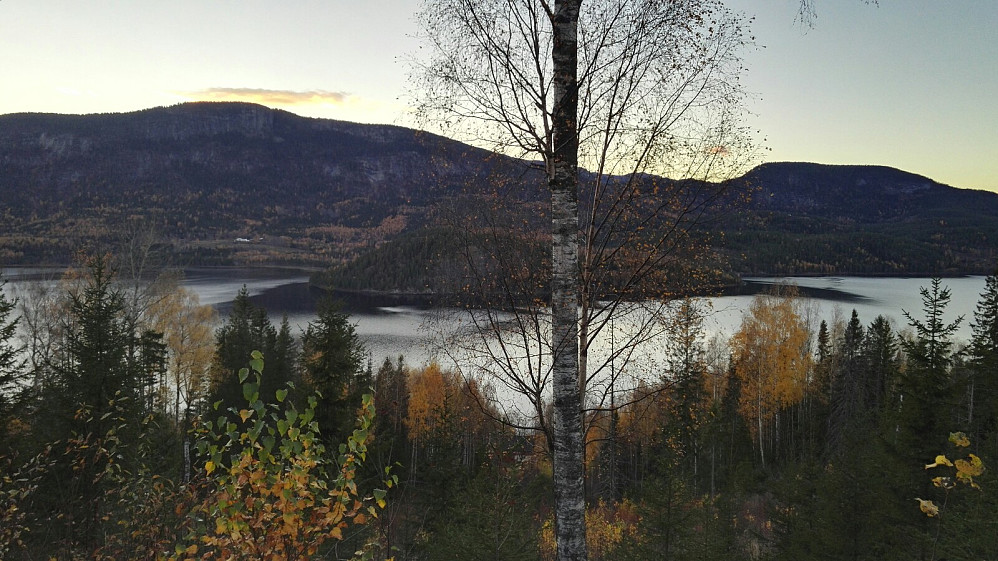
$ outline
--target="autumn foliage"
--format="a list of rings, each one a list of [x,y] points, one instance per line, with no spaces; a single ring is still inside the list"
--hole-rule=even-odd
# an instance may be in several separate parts
[[[311,559],[328,540],[342,540],[350,528],[362,527],[384,507],[385,490],[374,490],[372,496],[365,496],[357,484],[357,470],[366,458],[374,412],[373,396],[364,396],[356,430],[340,448],[337,461],[331,462],[318,436],[318,427],[314,419],[315,397],[308,398],[308,405],[300,412],[286,401],[287,390],[278,391],[278,399],[286,408],[268,407],[259,399],[259,388],[263,365],[262,355],[255,353],[251,364],[254,380],[248,380],[250,369],[243,369],[239,374],[248,407],[236,412],[241,422],[234,422],[224,415],[202,427],[199,449],[207,459],[203,467],[210,491],[204,501],[193,510],[194,525],[187,545],[178,545],[172,559],[257,559],[262,560]],[[388,479],[384,485],[393,486],[394,480]]]
[[[738,411],[750,422],[749,427],[758,445],[763,462],[767,431],[775,430],[770,425],[781,409],[798,403],[805,395],[813,361],[809,346],[810,332],[799,310],[799,302],[796,298],[774,295],[761,295],[754,299],[738,330],[731,340],[732,356],[736,375],[742,384]]]

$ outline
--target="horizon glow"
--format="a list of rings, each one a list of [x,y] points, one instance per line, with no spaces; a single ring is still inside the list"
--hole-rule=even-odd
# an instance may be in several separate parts
[[[66,0],[0,1],[0,64],[6,75],[0,83],[0,114],[27,112],[79,114],[128,112],[189,101],[248,101],[310,117],[407,126],[407,61],[419,55],[413,16],[419,0],[307,0],[289,5],[265,0],[205,3],[198,0],[114,4],[103,2],[80,4]],[[753,94],[748,119],[764,151],[758,160],[890,166],[956,187],[998,191],[998,1],[989,0],[929,0],[881,1],[876,7],[859,0],[817,1],[817,19],[809,30],[795,23],[797,0],[764,3],[753,0],[727,0],[726,6],[757,17],[751,29],[761,47],[746,50],[744,86]]]

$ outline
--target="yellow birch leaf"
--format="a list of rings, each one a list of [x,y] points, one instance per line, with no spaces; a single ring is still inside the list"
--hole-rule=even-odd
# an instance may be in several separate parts
[[[919,498],[914,499],[920,503],[920,510],[928,516],[933,518],[939,514],[939,508],[930,500],[926,500]]]
[[[949,437],[949,441],[956,446],[961,447],[966,447],[970,445],[970,441],[966,434],[962,432],[956,432],[954,433],[950,433]]]
[[[944,477],[940,476],[932,479],[934,486],[949,489],[953,488],[954,484],[951,477]]]
[[[214,470],[215,468],[215,464],[211,461],[210,460],[205,463],[205,467],[207,474],[211,474]]]
[[[942,465],[949,466],[953,466],[953,463],[948,460],[944,455],[937,455],[934,463],[925,465],[925,469],[930,469]]]

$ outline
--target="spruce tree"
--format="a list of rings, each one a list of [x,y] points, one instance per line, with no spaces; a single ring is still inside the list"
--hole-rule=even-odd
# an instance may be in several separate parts
[[[841,451],[842,440],[845,433],[855,428],[859,414],[865,410],[864,380],[866,376],[861,353],[864,331],[856,310],[854,309],[843,333],[842,341],[838,351],[842,357],[838,362],[839,368],[834,377],[832,384],[829,423],[828,446],[833,453]]]
[[[54,355],[61,358],[54,366],[52,379],[39,389],[39,400],[33,406],[32,437],[39,447],[47,446],[48,465],[41,478],[30,516],[42,521],[48,533],[36,535],[37,545],[48,551],[59,551],[58,558],[71,558],[69,551],[91,551],[105,536],[107,519],[102,516],[112,501],[116,482],[112,474],[136,473],[148,460],[142,445],[144,429],[141,421],[151,412],[142,394],[150,372],[162,372],[161,356],[154,352],[158,338],[153,333],[141,338],[127,318],[123,294],[115,285],[115,271],[108,256],[98,256],[88,260],[83,286],[69,291],[67,309],[62,325],[63,345]]]
[[[242,387],[238,379],[238,371],[248,365],[252,351],[260,351],[268,361],[268,370],[261,381],[261,400],[266,403],[275,403],[274,391],[284,387],[289,367],[274,359],[278,336],[277,330],[271,323],[265,309],[257,307],[250,301],[248,291],[245,285],[237,294],[226,322],[216,332],[216,354],[212,370],[212,384],[208,401],[209,406],[221,402],[217,410],[222,411],[243,403]]]
[[[143,385],[148,381],[143,368],[161,369],[161,365],[141,360],[140,351],[145,347],[151,346],[155,338],[150,338],[146,346],[130,328],[125,316],[125,302],[123,294],[114,286],[115,272],[108,256],[99,256],[89,260],[86,284],[78,291],[71,291],[69,295],[69,310],[63,327],[65,335],[64,361],[56,367],[55,387],[50,388],[48,403],[56,408],[61,416],[80,434],[90,431],[101,436],[109,426],[103,415],[111,401],[115,401],[134,413],[133,418],[140,418],[145,402],[141,399]],[[89,409],[91,426],[81,427],[78,412],[82,408]]]
[[[863,351],[869,370],[869,374],[866,380],[871,401],[871,410],[881,415],[887,403],[888,391],[896,381],[899,371],[898,340],[888,319],[880,314],[867,328]]]
[[[8,300],[5,291],[7,281],[0,276],[0,446],[6,441],[7,424],[13,408],[13,403],[24,368],[24,360],[21,356],[22,347],[16,340],[19,317],[12,317],[17,305],[16,300]]]
[[[347,314],[343,313],[334,301],[326,299],[320,302],[316,320],[309,323],[302,340],[302,349],[304,377],[309,386],[321,394],[316,410],[316,417],[324,439],[335,442],[351,430],[354,411],[360,402],[361,395],[370,388],[372,381],[364,372],[365,351]]]
[[[950,418],[953,404],[950,371],[952,363],[952,338],[963,319],[962,315],[950,323],[945,323],[944,314],[951,297],[949,287],[942,287],[940,278],[933,278],[929,288],[921,287],[920,292],[922,298],[925,321],[918,320],[905,310],[904,315],[915,332],[914,338],[901,340],[906,353],[907,367],[900,380],[898,400],[902,441],[913,460],[933,457],[942,446],[951,429]]]
[[[973,335],[968,356],[970,375],[968,391],[968,421],[973,442],[991,442],[998,452],[998,273],[986,277],[985,288],[975,310],[972,326]]]
[[[824,362],[828,357],[831,351],[831,342],[827,322],[823,319],[820,323],[817,339],[817,359],[819,364]]]
[[[286,315],[282,318],[280,326],[277,330],[271,348],[261,348],[267,358],[268,370],[262,378],[260,390],[262,399],[266,402],[273,402],[277,391],[286,387],[289,381],[294,384],[299,383],[298,369],[299,355],[297,342],[291,331],[288,319]]]

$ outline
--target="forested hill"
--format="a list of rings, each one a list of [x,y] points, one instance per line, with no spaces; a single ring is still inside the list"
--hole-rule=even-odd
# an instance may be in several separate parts
[[[445,138],[400,127],[311,119],[255,105],[231,103],[194,103],[123,114],[87,115],[19,114],[0,116],[0,262],[5,264],[66,263],[78,248],[112,248],[131,232],[150,229],[181,264],[292,263],[320,266],[346,264],[365,254],[365,263],[378,262],[371,250],[392,252],[391,241],[438,230],[442,208],[467,208],[470,200],[486,201],[497,181],[504,195],[543,211],[542,173],[535,164],[491,154]],[[762,165],[730,184],[734,193],[752,192],[752,199],[718,221],[724,234],[711,240],[735,272],[754,273],[950,273],[991,271],[998,246],[998,195],[943,186],[923,177],[883,167],[776,163]],[[394,262],[401,270],[412,264]]]
[[[823,165],[810,163],[764,163],[734,181],[753,195],[745,210],[729,219],[723,243],[737,271],[752,273],[780,274],[793,273],[929,274],[988,273],[994,268],[998,257],[998,193],[954,188],[915,174],[880,166]]]
[[[124,223],[139,228],[155,224],[157,235],[189,261],[221,264],[242,262],[291,263],[324,265],[354,256],[359,251],[408,230],[423,228],[441,201],[461,196],[489,174],[514,175],[525,179],[538,174],[516,159],[490,157],[490,153],[431,134],[400,127],[306,118],[248,103],[192,103],[125,114],[87,115],[19,114],[0,116],[0,195],[6,215],[0,228],[0,260],[6,263],[65,262],[80,245],[110,245]]]

